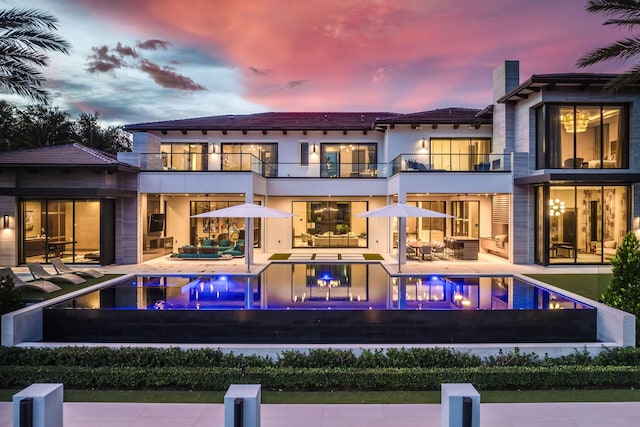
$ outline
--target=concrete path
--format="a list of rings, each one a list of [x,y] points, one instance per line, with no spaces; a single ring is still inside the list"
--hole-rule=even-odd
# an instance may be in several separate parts
[[[414,427],[418,426],[440,427],[440,404],[412,405],[321,405],[301,404],[297,405],[261,405],[261,427]],[[66,402],[63,410],[65,427],[175,427],[190,426],[199,427],[224,426],[223,404],[150,404],[128,403],[72,403]],[[572,427],[625,427],[637,425],[640,418],[640,402],[615,403],[481,404],[481,426],[486,427],[529,427],[537,426]],[[12,427],[12,402],[0,402],[0,427]]]

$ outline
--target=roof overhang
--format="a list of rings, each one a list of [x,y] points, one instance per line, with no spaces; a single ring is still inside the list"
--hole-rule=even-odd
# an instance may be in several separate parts
[[[571,184],[578,183],[588,185],[614,184],[629,183],[640,183],[640,173],[628,173],[630,172],[615,173],[608,172],[596,173],[590,172],[588,175],[583,173],[578,174],[569,172],[546,172],[541,174],[515,178],[513,183],[517,186],[526,186],[550,183],[558,184],[563,183]]]
[[[565,89],[569,88],[580,91],[585,91],[594,87],[602,88],[619,75],[615,74],[573,73],[572,73],[567,74],[558,74],[532,75],[529,79],[512,90],[497,100],[498,103],[516,102],[528,98],[531,94],[538,93],[543,90]]]

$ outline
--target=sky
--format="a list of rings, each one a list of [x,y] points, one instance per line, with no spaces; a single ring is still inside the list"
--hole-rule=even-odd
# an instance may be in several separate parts
[[[409,113],[449,107],[483,108],[492,103],[492,70],[506,60],[519,60],[521,82],[535,74],[575,72],[620,72],[631,66],[614,62],[577,70],[575,63],[582,54],[630,35],[627,30],[602,25],[606,17],[586,12],[586,0],[162,0],[29,0],[26,7],[46,10],[59,19],[58,33],[73,46],[69,55],[52,53],[44,73],[52,99],[51,104],[73,115],[97,112],[106,124],[125,124],[229,114],[246,114],[270,111],[341,111]],[[0,8],[25,7],[24,0],[0,0]],[[0,98],[21,106],[29,103],[16,96],[0,92]]]

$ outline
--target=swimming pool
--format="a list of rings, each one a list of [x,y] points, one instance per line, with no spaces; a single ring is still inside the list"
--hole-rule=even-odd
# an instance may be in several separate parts
[[[418,343],[537,342],[596,341],[596,311],[593,307],[510,276],[389,276],[379,263],[348,264],[344,263],[319,264],[279,263],[271,265],[257,276],[204,275],[188,276],[139,276],[65,301],[44,310],[43,341],[85,342],[270,343]]]

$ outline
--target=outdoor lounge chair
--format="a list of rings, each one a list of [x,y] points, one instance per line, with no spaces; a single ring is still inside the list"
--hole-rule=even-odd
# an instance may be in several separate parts
[[[104,274],[94,269],[74,269],[66,265],[61,259],[56,257],[51,259],[51,263],[55,269],[59,273],[66,273],[75,274],[82,277],[89,278],[96,278],[103,277]]]
[[[70,284],[79,284],[87,281],[75,274],[63,273],[52,274],[46,271],[42,265],[38,263],[26,263],[26,264],[34,279],[42,279],[47,280],[64,282]]]
[[[18,277],[15,273],[11,268],[4,268],[0,270],[0,277],[10,277],[13,281],[16,288],[25,288],[32,289],[44,292],[49,293],[61,290],[61,288],[53,283],[42,279],[31,281],[25,281]]]

